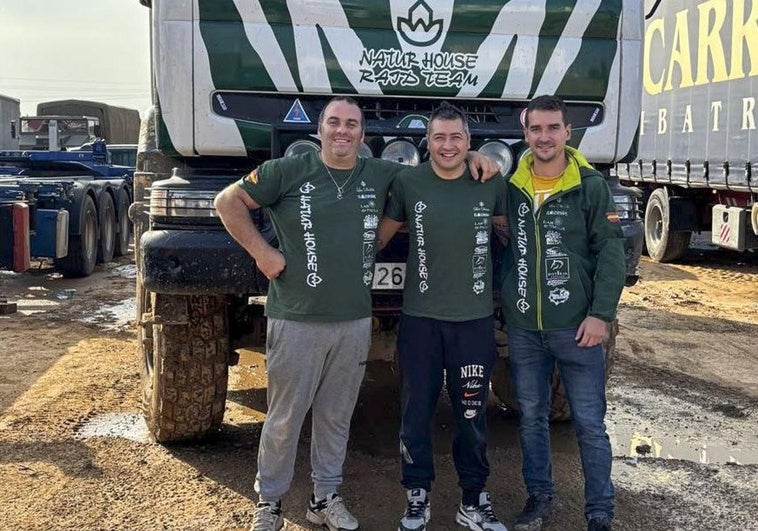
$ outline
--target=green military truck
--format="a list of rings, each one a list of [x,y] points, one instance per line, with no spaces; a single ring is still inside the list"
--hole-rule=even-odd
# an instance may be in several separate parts
[[[137,110],[115,106],[93,101],[71,99],[42,102],[37,105],[37,112],[35,116],[25,116],[20,118],[20,137],[18,150],[49,150],[54,151],[79,148],[84,144],[91,143],[98,137],[110,144],[134,144],[138,137],[140,125],[140,116]],[[54,145],[50,144],[51,137]]]
[[[262,305],[268,285],[243,249],[226,233],[212,205],[217,192],[265,159],[318,148],[317,117],[333,95],[350,95],[359,101],[366,118],[366,136],[360,155],[416,164],[427,157],[423,138],[427,116],[444,99],[468,112],[473,148],[497,157],[507,178],[526,149],[522,134],[522,115],[531,96],[552,92],[566,99],[574,132],[572,143],[605,173],[617,162],[633,159],[640,111],[641,4],[633,1],[577,1],[327,0],[321,1],[141,0],[151,11],[153,107],[142,127],[132,212],[136,235],[138,331],[143,360],[143,406],[149,429],[156,440],[164,442],[201,437],[220,427],[224,413],[229,365],[236,362],[235,350],[245,341],[260,341],[265,329]],[[392,359],[404,266],[378,256],[373,283],[375,338],[371,358]],[[635,195],[609,178],[628,242],[629,280],[634,281],[642,231]],[[506,374],[500,374],[494,391],[511,406]],[[254,219],[266,237],[275,238],[264,212],[254,212]],[[556,417],[565,416],[558,389]]]

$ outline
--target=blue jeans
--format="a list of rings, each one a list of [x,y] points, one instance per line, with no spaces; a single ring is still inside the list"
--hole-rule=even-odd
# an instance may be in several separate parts
[[[603,423],[606,410],[605,385],[605,358],[602,345],[591,347],[578,347],[575,339],[576,329],[545,331],[532,331],[508,326],[508,339],[511,371],[520,410],[519,434],[523,459],[522,472],[528,494],[554,494],[550,456],[549,414],[551,394],[551,380],[554,364],[557,364],[570,406],[573,424],[577,437],[585,483],[585,514],[586,518],[603,515],[613,518],[615,493],[611,478],[612,449]]]

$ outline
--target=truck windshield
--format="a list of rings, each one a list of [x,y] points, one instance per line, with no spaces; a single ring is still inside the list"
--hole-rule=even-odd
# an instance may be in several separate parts
[[[91,120],[84,118],[67,119],[57,119],[59,133],[67,135],[78,134],[90,135],[90,124]],[[49,130],[49,118],[22,118],[20,121],[21,129],[21,133],[29,133],[46,134]]]
[[[96,120],[88,117],[68,117],[39,116],[35,117],[21,117],[20,122],[20,149],[49,149],[50,128],[52,123],[56,124],[58,142],[61,147],[69,148],[79,146],[86,142],[95,138],[95,130]]]

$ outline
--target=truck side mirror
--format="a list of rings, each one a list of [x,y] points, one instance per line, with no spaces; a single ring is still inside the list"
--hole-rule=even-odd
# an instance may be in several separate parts
[[[93,132],[96,138],[102,138],[102,133],[101,126],[98,124],[93,126]]]
[[[17,130],[16,121],[11,119],[10,124],[10,131],[11,139],[13,139],[17,138]]]

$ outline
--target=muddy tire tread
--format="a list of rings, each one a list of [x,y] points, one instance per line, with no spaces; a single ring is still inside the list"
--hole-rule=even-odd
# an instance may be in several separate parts
[[[228,378],[228,354],[229,348],[227,311],[224,298],[212,296],[185,296],[152,294],[152,312],[156,322],[152,327],[152,367],[143,361],[143,410],[149,430],[156,441],[164,443],[205,438],[220,428],[224,415]],[[159,324],[161,305],[167,304],[187,304],[187,324]]]

